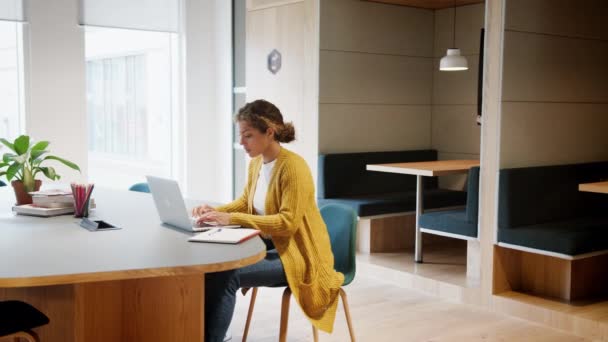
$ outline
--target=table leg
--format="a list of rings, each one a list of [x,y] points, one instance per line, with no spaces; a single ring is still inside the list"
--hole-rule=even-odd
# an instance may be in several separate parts
[[[416,210],[415,233],[415,262],[419,263],[423,263],[422,250],[422,233],[420,230],[420,224],[419,222],[420,216],[423,212],[423,195],[424,189],[423,185],[422,176],[417,175],[416,200]]]

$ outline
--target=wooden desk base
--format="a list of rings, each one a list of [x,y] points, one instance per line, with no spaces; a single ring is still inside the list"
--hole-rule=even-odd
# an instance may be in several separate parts
[[[195,275],[148,278],[127,280],[37,287],[0,289],[0,300],[13,299],[25,301],[42,311],[50,318],[50,324],[35,330],[43,342],[97,342],[120,341],[185,341],[203,341],[204,329],[204,274]]]

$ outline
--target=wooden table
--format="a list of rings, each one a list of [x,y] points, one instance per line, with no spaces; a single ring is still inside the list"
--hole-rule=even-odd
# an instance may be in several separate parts
[[[13,215],[10,210],[15,196],[9,187],[0,190],[0,299],[16,299],[28,302],[49,316],[51,323],[36,330],[44,342],[170,341],[204,341],[204,273],[233,269],[252,264],[264,258],[265,247],[259,237],[237,245],[207,244],[186,242],[191,233],[162,226],[150,194],[126,191],[115,191],[96,188],[93,194],[98,208],[92,214],[124,229],[92,232],[79,227],[78,220],[70,216],[43,218]]]
[[[579,184],[579,191],[591,192],[608,194],[608,181],[603,181],[601,182],[587,183]]]
[[[368,164],[366,170],[401,174],[416,175],[417,179],[416,206],[415,241],[415,262],[423,263],[422,252],[422,233],[420,229],[419,220],[420,216],[423,212],[423,195],[424,189],[422,181],[422,176],[432,177],[467,173],[470,168],[480,165],[479,160],[443,160],[439,161],[414,162],[404,163],[378,164]]]

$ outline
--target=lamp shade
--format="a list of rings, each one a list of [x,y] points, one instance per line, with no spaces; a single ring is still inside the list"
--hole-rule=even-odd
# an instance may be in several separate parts
[[[460,49],[448,49],[446,55],[440,61],[440,71],[455,71],[468,70],[468,63],[466,58],[460,54]]]

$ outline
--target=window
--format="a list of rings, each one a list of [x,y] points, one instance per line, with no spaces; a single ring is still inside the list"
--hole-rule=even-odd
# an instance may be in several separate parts
[[[12,140],[18,136],[23,130],[24,103],[23,96],[23,62],[21,46],[22,38],[21,22],[0,21],[0,102],[1,106],[0,113],[0,137]]]
[[[86,27],[85,39],[86,47],[87,104],[89,146],[89,178],[97,184],[124,189],[135,183],[143,181],[144,175],[171,177],[175,171],[173,163],[173,150],[176,124],[179,110],[177,98],[177,65],[178,47],[176,33],[93,27]]]

